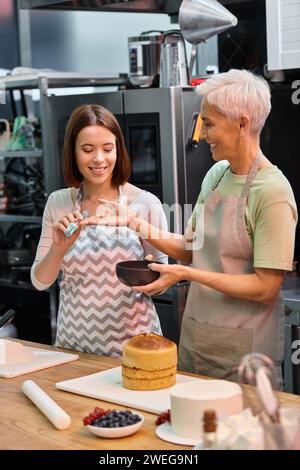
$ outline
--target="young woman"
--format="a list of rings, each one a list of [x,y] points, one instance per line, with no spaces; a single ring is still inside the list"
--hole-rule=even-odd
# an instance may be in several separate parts
[[[31,270],[32,283],[39,291],[48,288],[56,279],[61,271],[59,312],[58,310],[56,345],[102,355],[120,356],[122,348],[122,342],[133,335],[149,332],[161,333],[160,323],[152,300],[147,296],[139,296],[130,288],[119,282],[115,272],[115,263],[129,259],[142,259],[149,255],[158,260],[167,262],[167,257],[143,240],[131,228],[119,227],[81,226],[82,213],[87,213],[91,216],[96,216],[100,206],[99,199],[103,198],[109,201],[115,201],[136,211],[150,223],[165,230],[167,225],[161,202],[151,193],[141,190],[127,182],[130,172],[130,165],[121,130],[116,119],[107,109],[97,105],[85,105],[76,109],[71,116],[67,126],[64,145],[64,177],[69,188],[56,191],[50,195],[44,211],[42,232],[35,260]],[[67,237],[64,231],[74,222],[78,228],[71,236]]]

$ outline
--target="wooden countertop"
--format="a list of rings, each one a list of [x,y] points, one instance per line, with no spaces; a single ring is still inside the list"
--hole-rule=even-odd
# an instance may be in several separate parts
[[[191,449],[191,447],[176,445],[159,439],[155,434],[155,422],[157,415],[142,411],[145,418],[144,425],[137,433],[127,437],[118,439],[105,439],[94,436],[83,426],[82,419],[96,406],[119,409],[124,407],[106,402],[62,391],[55,388],[57,382],[91,374],[120,365],[120,360],[83,353],[79,353],[80,359],[76,361],[9,379],[0,378],[1,413],[0,428],[0,449],[11,450],[23,449],[32,450],[76,450],[158,450],[167,449],[172,450]],[[71,416],[72,422],[68,430],[58,431],[51,423],[21,391],[21,384],[28,379],[32,379],[62,407]],[[300,396],[283,393],[278,393],[281,404],[295,407],[300,409]],[[245,407],[256,404],[255,390],[249,386],[243,386]],[[24,344],[35,347],[65,351],[59,348],[22,341]]]

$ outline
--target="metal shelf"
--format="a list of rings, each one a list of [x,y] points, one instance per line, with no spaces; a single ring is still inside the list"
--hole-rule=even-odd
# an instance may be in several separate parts
[[[26,150],[12,151],[0,151],[0,159],[11,158],[16,158],[14,157],[21,158],[39,158],[43,157],[43,151],[39,149],[38,150],[30,151]]]
[[[35,289],[33,285],[28,282],[23,282],[17,281],[17,283],[12,283],[11,280],[7,280],[0,278],[0,288],[3,287],[10,287],[14,289],[25,290],[35,291]]]
[[[27,282],[18,280],[17,281],[12,283],[10,279],[5,279],[1,277],[0,278],[0,290],[2,286],[3,287],[6,287],[14,289],[25,290],[36,292],[37,292],[37,290],[33,285],[31,282]],[[39,292],[50,293],[51,288],[49,288]]]
[[[41,223],[42,221],[42,217],[40,216],[16,215],[18,214],[0,214],[0,222],[8,222],[33,223]]]
[[[105,11],[114,12],[118,11],[120,12],[151,13],[170,14],[168,15],[178,14],[180,6],[182,0],[150,0],[146,1],[142,0],[107,0],[103,1],[87,0],[81,0],[77,1],[71,0],[21,0],[20,6],[24,9],[39,9],[37,8],[53,10],[77,10],[101,12]]]
[[[106,86],[120,86],[129,85],[129,80],[127,74],[117,74],[113,76],[109,75],[103,75],[91,74],[87,75],[65,72],[46,72],[40,71],[36,73],[9,75],[1,77],[1,81],[4,85],[6,90],[23,89],[32,89],[41,88],[44,92],[49,88],[59,88],[82,87],[91,86],[89,87]]]

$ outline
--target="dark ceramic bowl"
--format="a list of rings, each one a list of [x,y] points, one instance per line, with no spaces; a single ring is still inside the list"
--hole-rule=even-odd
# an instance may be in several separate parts
[[[151,263],[164,264],[158,261],[136,260],[133,261],[125,261],[117,263],[116,268],[116,273],[120,281],[128,286],[140,286],[149,284],[155,281],[160,276],[159,272],[152,271],[148,266]]]

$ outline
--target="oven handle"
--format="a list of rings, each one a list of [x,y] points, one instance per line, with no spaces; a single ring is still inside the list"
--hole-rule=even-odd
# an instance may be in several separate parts
[[[201,133],[203,121],[200,113],[199,113],[194,116],[194,124],[192,132],[191,140],[191,146],[195,148],[197,148],[198,144],[201,139]]]

